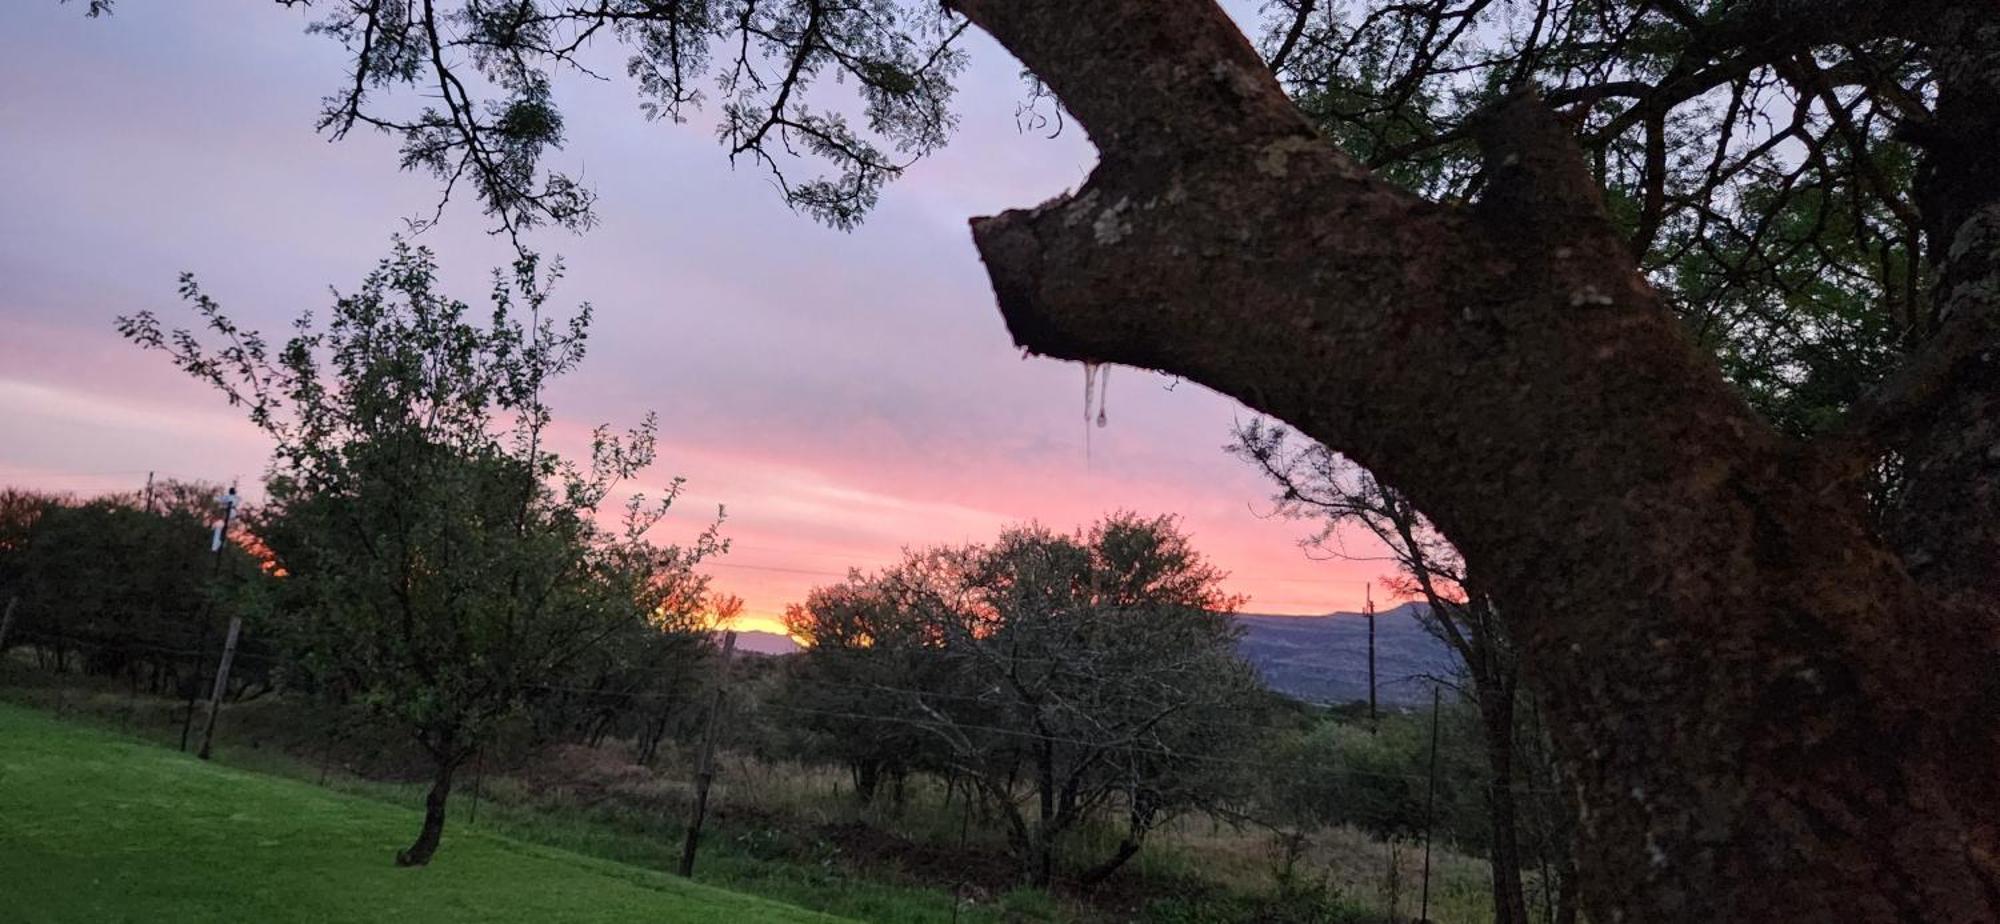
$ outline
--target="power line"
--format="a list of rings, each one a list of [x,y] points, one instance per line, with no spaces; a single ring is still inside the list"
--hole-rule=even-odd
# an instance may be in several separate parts
[[[1278,769],[1327,776],[1412,783],[1428,783],[1428,776],[1331,767],[1312,762],[1225,757],[1136,744],[1098,741],[1066,735],[1053,735],[1001,726],[817,708],[762,699],[757,706],[784,712],[920,728],[933,732],[948,729],[987,733],[1025,740],[1066,744],[1111,753],[1139,754],[1253,769]],[[639,701],[668,702],[685,707],[687,700],[677,695],[544,683],[528,683],[523,688],[546,691],[590,694]],[[189,658],[201,656],[202,652],[136,643],[115,643],[38,633],[23,642],[59,639],[84,647],[148,650]],[[976,699],[968,696],[877,685],[861,686],[792,678],[806,683],[829,687],[866,689],[948,699]],[[1297,732],[1297,727],[1253,722],[1231,721],[1187,723],[1194,728],[1248,729],[1263,732]],[[236,658],[271,665],[284,664],[283,656],[238,651]],[[1518,793],[1551,796],[1562,795],[1562,790],[1516,784],[1512,790]]]
[[[1224,757],[1136,745],[1113,743],[983,724],[818,708],[765,699],[757,704],[759,708],[857,721],[915,727],[935,732],[946,729],[989,733],[1033,741],[1046,741],[1117,753],[1137,753],[1251,768],[1281,768],[1295,771],[1414,783],[1427,783],[1430,778],[1421,774],[1401,774],[1345,768],[1333,769],[1317,763]],[[684,699],[669,694],[626,692],[553,684],[530,684],[537,689],[598,694],[641,700],[665,700],[684,704]],[[1249,722],[1232,721],[1187,723],[1193,727],[1245,729],[1267,732],[1296,732],[1295,727]],[[911,693],[938,698],[968,699],[962,695],[939,694],[882,686],[880,690]],[[1517,785],[1513,791],[1556,796],[1560,791]]]

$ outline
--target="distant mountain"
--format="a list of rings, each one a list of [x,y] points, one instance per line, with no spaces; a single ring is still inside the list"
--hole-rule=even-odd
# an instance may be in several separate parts
[[[1367,700],[1368,627],[1365,618],[1359,613],[1336,613],[1324,616],[1306,617],[1242,614],[1236,618],[1245,629],[1238,648],[1273,690],[1300,700],[1317,703],[1336,703]],[[1412,706],[1429,700],[1429,686],[1418,678],[1426,675],[1449,676],[1456,670],[1457,656],[1419,623],[1417,616],[1426,610],[1425,604],[1412,602],[1378,613],[1376,620],[1378,699],[1385,704]]]
[[[741,651],[766,655],[788,655],[801,651],[801,646],[787,635],[757,630],[737,631],[737,649]]]
[[[1364,701],[1367,697],[1367,625],[1360,613],[1336,613],[1324,616],[1304,617],[1243,614],[1235,618],[1245,629],[1238,650],[1275,692],[1313,703]],[[1448,676],[1457,668],[1455,655],[1421,626],[1416,617],[1425,607],[1420,603],[1408,603],[1377,614],[1378,694],[1384,704],[1411,706],[1428,700],[1428,686],[1415,678],[1425,674]],[[737,633],[737,650],[762,655],[790,655],[803,649],[787,635],[748,629]]]

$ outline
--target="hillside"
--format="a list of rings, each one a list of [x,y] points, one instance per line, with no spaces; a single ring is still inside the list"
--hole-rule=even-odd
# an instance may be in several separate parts
[[[767,655],[788,655],[801,651],[801,646],[794,640],[786,635],[760,630],[738,630],[736,647],[738,651]]]
[[[1367,699],[1367,627],[1360,613],[1336,613],[1313,617],[1243,614],[1236,617],[1246,630],[1238,649],[1274,690],[1297,699],[1323,704]],[[1450,676],[1456,659],[1446,646],[1428,633],[1416,619],[1424,604],[1408,603],[1377,614],[1379,700],[1394,705],[1414,705],[1428,700],[1428,687],[1414,678],[1425,674]],[[779,634],[752,630],[738,632],[737,650],[764,655],[787,655],[801,650],[796,641]]]
[[[1246,628],[1238,649],[1274,690],[1289,696],[1314,703],[1335,703],[1367,699],[1367,625],[1360,613],[1335,613],[1324,616],[1304,617],[1243,614],[1237,620]],[[1425,605],[1414,601],[1377,614],[1377,647],[1378,695],[1382,703],[1407,706],[1429,701],[1429,686],[1418,678],[1424,675],[1450,676],[1455,669],[1456,656],[1420,624],[1418,617]]]
[[[59,922],[162,921],[352,922],[402,920],[437,922],[647,922],[651,924],[837,924],[840,919],[658,873],[498,836],[455,822],[435,863],[423,870],[397,869],[390,856],[418,830],[417,811],[199,761],[191,757],[0,704],[0,780],[0,905],[7,920]]]

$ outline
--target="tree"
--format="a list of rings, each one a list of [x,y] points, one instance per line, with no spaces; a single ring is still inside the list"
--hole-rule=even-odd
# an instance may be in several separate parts
[[[1225,17],[1206,4],[1098,4],[1087,15],[1034,3],[960,4],[1047,81],[1103,148],[1104,163],[1076,196],[974,223],[1005,317],[1024,347],[1063,358],[1130,363],[1180,373],[1239,397],[1364,464],[1422,508],[1493,586],[1581,793],[1592,916],[1652,919],[1979,919],[1994,916],[1996,803],[1989,773],[2000,744],[1980,716],[1994,713],[1996,521],[1964,422],[1990,420],[1998,382],[1972,345],[1990,343],[1991,210],[1966,212],[1938,290],[1949,328],[1889,391],[1862,404],[1840,435],[1805,444],[1779,435],[1732,391],[1643,279],[1565,125],[1529,92],[1513,94],[1474,123],[1486,184],[1472,207],[1434,204],[1373,177],[1306,124]],[[1918,29],[1940,61],[1940,101],[1977,120],[1993,87],[1975,52],[1997,38],[1970,6],[1941,5],[1918,20],[1856,3],[1854,11],[1761,23],[1756,50],[1833,43],[1857,33]],[[1874,530],[1859,481],[1886,449],[1917,463],[1901,489],[1903,514],[1931,517],[1927,531]],[[1953,139],[1978,126],[1957,121],[1930,146],[1930,161],[1978,205],[1993,188]],[[1982,500],[1944,510],[1940,479]],[[1736,19],[1783,5],[1743,4]]]
[[[1266,27],[1273,69],[1310,120],[1383,177],[1435,199],[1470,199],[1486,179],[1471,121],[1507,88],[1532,81],[1572,124],[1611,214],[1651,282],[1750,402],[1783,431],[1807,434],[1838,423],[1839,413],[1896,366],[1899,350],[1934,334],[1937,319],[1925,308],[1921,290],[1933,281],[1918,210],[1907,198],[1916,163],[1895,132],[1927,116],[1928,63],[1919,49],[1892,36],[1864,37],[1812,55],[1784,47],[1730,48],[1768,4],[1601,3],[1543,0],[1523,3],[1365,2],[1344,10],[1310,0],[1274,4]]]
[[[618,438],[599,428],[587,467],[564,461],[543,445],[551,413],[540,397],[547,381],[574,367],[583,354],[588,308],[561,330],[540,316],[555,277],[525,257],[510,276],[496,272],[491,317],[484,326],[467,319],[468,306],[437,293],[432,254],[400,243],[354,294],[339,299],[323,327],[306,315],[274,358],[261,336],[238,327],[187,277],[181,292],[221,346],[209,348],[191,330],[164,331],[150,314],[120,320],[121,331],[141,347],[165,350],[179,367],[218,388],[275,442],[266,509],[253,525],[285,576],[278,602],[290,619],[298,657],[324,682],[349,691],[408,728],[435,764],[422,830],[397,863],[422,866],[438,848],[455,771],[479,749],[491,729],[622,633],[644,632],[658,613],[676,613],[703,588],[692,566],[721,547],[713,525],[688,549],[655,546],[644,538],[679,492],[677,481],[655,505],[635,493],[613,530],[597,521],[613,487],[648,467],[654,459],[653,421]]]
[[[2000,465],[1990,452],[2000,414],[1993,294],[2000,278],[2000,164],[1985,151],[2000,129],[2000,35],[1987,0],[1785,0],[1385,4],[1340,42],[1374,70],[1330,83],[1335,96],[1366,89],[1416,142],[1453,144],[1470,176],[1426,182],[1395,149],[1373,150],[1305,116],[1251,44],[1208,0],[952,0],[946,5],[998,39],[1091,135],[1102,161],[1077,192],[972,224],[1004,318],[1020,347],[1059,359],[1130,364],[1185,377],[1237,398],[1364,466],[1425,513],[1492,588],[1584,807],[1585,899],[1594,918],[1749,920],[1974,920],[2000,916],[2000,783],[1986,771],[2000,758],[1992,664],[2000,643]],[[454,23],[476,26],[452,49],[529,90],[575,46],[546,40],[545,26],[587,37],[632,15],[655,36],[692,14],[767,46],[797,74],[859,64],[816,40],[820,2],[798,0],[781,28],[727,26],[712,4],[601,4],[567,17],[527,1],[502,18],[370,2],[341,36],[357,49],[356,93],[398,82],[439,85],[452,110],[407,134],[406,164],[429,167],[428,151],[478,152],[482,136],[439,35]],[[1720,161],[1667,157],[1679,115],[1719,106]],[[494,177],[532,176],[555,123],[546,105],[519,111],[528,140]],[[1714,292],[1732,320],[1687,332],[1670,292]],[[789,113],[797,82],[756,79],[762,113]],[[1457,121],[1431,127],[1403,104],[1441,99]],[[1797,301],[1791,291],[1833,272],[1856,281]],[[504,185],[480,190],[496,214],[524,201]],[[1785,359],[1852,345],[1853,355],[1830,364]],[[840,10],[892,27],[884,2]],[[1283,67],[1300,46],[1287,24],[1273,55]],[[1717,357],[1750,356],[1732,385]],[[1736,126],[1772,126],[1741,151]],[[1318,3],[1286,0],[1306,25]],[[1435,78],[1471,74],[1477,93]],[[1841,304],[1823,320],[1797,308]]]
[[[856,802],[864,807],[874,803],[882,780],[893,781],[900,809],[903,779],[914,770],[948,769],[936,755],[938,742],[922,725],[931,718],[911,697],[927,693],[948,695],[957,685],[938,637],[910,610],[898,605],[885,581],[853,573],[845,583],[812,589],[803,603],[787,607],[786,631],[806,648],[788,660],[779,705],[810,738],[808,749],[814,755],[846,766],[852,775]]]
[[[574,740],[596,748],[612,735],[632,741],[634,761],[650,765],[669,733],[672,723],[695,705],[702,681],[713,674],[711,662],[718,654],[710,629],[741,609],[740,598],[707,592],[707,581],[689,572],[676,576],[680,589],[661,594],[646,592],[659,603],[643,619],[626,622],[579,658],[564,674],[564,685],[535,700],[533,711],[541,737]]]
[[[1261,701],[1253,672],[1235,653],[1236,628],[1229,616],[1239,601],[1220,590],[1221,575],[1194,550],[1172,519],[1117,514],[1071,536],[1032,526],[1008,530],[994,544],[918,553],[880,579],[893,600],[944,645],[952,692],[911,698],[949,754],[948,760],[1001,812],[1026,881],[1045,887],[1053,881],[1060,847],[1084,821],[1109,808],[1122,814],[1122,838],[1112,854],[1079,874],[1086,885],[1105,879],[1141,850],[1150,831],[1190,809],[1219,807],[1240,791],[1235,754],[1248,751],[1245,714]]]
[[[1496,924],[1526,924],[1529,915],[1521,878],[1524,863],[1516,798],[1517,714],[1520,696],[1518,659],[1489,591],[1466,574],[1461,556],[1406,498],[1322,445],[1293,440],[1283,427],[1255,419],[1238,427],[1228,451],[1252,463],[1279,488],[1274,497],[1277,515],[1317,520],[1320,528],[1302,544],[1325,554],[1343,555],[1342,529],[1357,525],[1385,548],[1398,570],[1393,579],[1396,591],[1425,602],[1421,624],[1454,652],[1468,682],[1464,690],[1478,709],[1487,770],[1485,797]],[[1544,813],[1562,814],[1563,806],[1543,805]]]
[[[88,672],[126,677],[136,690],[143,671],[154,689],[174,687],[191,696],[204,681],[194,661],[211,638],[210,630],[231,614],[256,615],[242,592],[266,578],[257,556],[234,540],[212,553],[211,540],[222,486],[162,479],[145,499],[135,493],[113,493],[87,499],[10,490],[0,493],[0,594],[20,600],[10,643],[30,642],[46,652],[59,670],[78,663]],[[254,628],[244,645],[242,678],[265,677],[261,633]]]

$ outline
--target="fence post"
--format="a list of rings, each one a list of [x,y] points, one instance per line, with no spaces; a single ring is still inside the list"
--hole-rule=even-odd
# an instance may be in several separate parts
[[[0,616],[0,654],[4,654],[6,641],[10,632],[18,602],[18,595],[11,595],[5,609],[4,616]]]
[[[319,763],[318,785],[324,787],[327,782],[331,753],[335,737],[335,728],[330,724],[323,736],[322,746]]]
[[[719,733],[719,719],[729,675],[736,635],[733,630],[725,633],[718,672],[699,755],[695,797],[678,870],[682,877],[691,877],[699,839],[705,816],[706,804],[710,786],[714,776],[714,749]]]
[[[476,823],[478,806],[483,789],[484,763],[484,746],[478,752],[475,759],[475,774],[469,809],[468,825]]]
[[[199,690],[199,677],[206,669],[206,647],[209,637],[209,626],[213,603],[212,594],[219,579],[223,560],[225,542],[239,498],[233,483],[227,493],[217,499],[224,507],[224,516],[213,532],[211,542],[212,564],[209,579],[211,598],[203,603],[199,611],[199,640],[196,646],[196,666],[190,687],[180,738],[179,750],[186,752]]]
[[[223,653],[219,663],[209,704],[208,714],[198,755],[201,760],[209,760],[213,737],[218,718],[220,703],[226,691],[228,679],[236,649],[242,621],[240,616],[232,616],[227,631]]]

